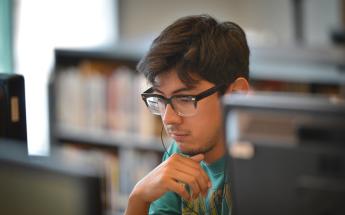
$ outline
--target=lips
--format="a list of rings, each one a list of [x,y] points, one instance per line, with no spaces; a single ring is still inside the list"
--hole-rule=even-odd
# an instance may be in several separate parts
[[[169,132],[169,134],[171,137],[172,138],[176,141],[181,142],[185,140],[189,135],[189,133],[173,132]]]

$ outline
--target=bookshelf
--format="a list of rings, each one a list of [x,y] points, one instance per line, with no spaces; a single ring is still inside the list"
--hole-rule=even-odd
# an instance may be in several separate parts
[[[135,71],[135,67],[137,63],[142,55],[127,49],[97,50],[71,50],[57,49],[55,52],[55,65],[50,77],[49,84],[49,99],[50,135],[52,144],[58,144],[61,142],[79,142],[109,146],[118,147],[147,149],[161,152],[159,135],[161,127],[160,120],[151,115],[141,100],[140,95],[147,85],[143,77],[139,76]],[[148,121],[148,125],[142,125],[136,126],[139,119],[144,119]],[[115,122],[124,118],[131,118],[127,121]],[[128,141],[128,144],[123,144],[124,139]],[[93,115],[98,115],[93,119],[89,120]],[[116,99],[123,99],[118,103]],[[136,114],[140,111],[140,115]]]
[[[127,47],[117,47],[112,49],[73,50],[59,49],[55,50],[55,65],[51,73],[49,84],[49,101],[50,135],[52,145],[73,147],[81,150],[100,151],[104,156],[104,162],[108,171],[108,182],[111,192],[108,203],[110,211],[123,211],[127,203],[127,197],[135,183],[160,162],[163,151],[160,138],[161,124],[160,119],[151,115],[140,98],[140,93],[148,87],[144,78],[135,72],[135,67],[140,58],[145,54],[144,50],[131,49]],[[310,50],[299,48],[280,49],[266,48],[251,49],[250,81],[254,91],[278,91],[304,93],[315,93],[340,96],[345,96],[345,65],[343,61],[345,54],[344,49],[332,49]]]
[[[100,153],[107,173],[105,181],[107,193],[106,197],[107,207],[111,214],[121,214],[126,207],[129,194],[136,182],[144,176],[160,162],[164,149],[161,144],[160,135],[162,126],[159,118],[153,116],[147,109],[141,99],[140,94],[148,87],[144,78],[135,72],[135,67],[143,53],[120,48],[108,50],[73,50],[59,49],[55,50],[55,65],[51,73],[49,83],[49,106],[50,128],[50,139],[52,147],[57,146],[96,153]]]

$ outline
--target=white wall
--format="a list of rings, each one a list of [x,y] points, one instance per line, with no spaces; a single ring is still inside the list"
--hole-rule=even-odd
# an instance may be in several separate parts
[[[220,19],[227,19],[229,18],[234,19],[238,16],[236,15],[237,7],[237,2],[233,0],[216,0],[212,1],[206,0],[176,0],[172,1],[150,0],[141,1],[133,0],[122,0],[120,4],[120,34],[122,39],[133,41],[145,39],[151,39],[155,36],[167,25],[171,23],[178,18],[185,15],[207,13],[211,15],[216,15]]]
[[[215,0],[211,1],[207,0],[176,0],[172,1],[162,0],[147,0],[143,1],[131,0],[122,0],[120,3],[120,35],[122,39],[132,41],[140,41],[149,43],[165,27],[181,16],[194,14],[207,13],[214,16],[222,21],[227,20],[235,21],[239,24],[246,30],[248,38],[250,44],[257,45],[289,45],[294,44],[294,33],[292,5],[292,0]],[[304,15],[305,21],[306,44],[329,44],[329,30],[330,26],[337,25],[340,16],[339,5],[339,0],[305,0],[305,11]]]
[[[55,47],[75,48],[100,46],[114,43],[118,36],[116,15],[117,9],[116,1],[108,0],[31,0],[17,0],[15,6],[16,11],[15,18],[16,22],[15,31],[15,67],[16,72],[24,75],[25,81],[28,142],[30,154],[46,154],[49,152],[48,131],[48,112],[47,105],[48,77],[53,65],[53,51]]]
[[[308,45],[318,46],[322,45],[326,45],[330,43],[329,36],[330,38],[330,32],[331,30],[341,26],[341,6],[339,0],[305,0],[305,6],[304,4],[305,10],[305,38]]]

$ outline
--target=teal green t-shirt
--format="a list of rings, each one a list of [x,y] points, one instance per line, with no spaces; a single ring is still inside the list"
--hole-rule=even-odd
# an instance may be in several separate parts
[[[206,198],[201,196],[194,200],[188,201],[185,200],[177,194],[173,192],[168,192],[155,201],[151,203],[150,207],[149,214],[153,215],[170,214],[178,214],[189,215],[193,214],[214,215],[225,215],[229,214],[229,208],[231,208],[231,201],[230,188],[227,180],[225,180],[225,175],[224,173],[226,160],[225,156],[211,164],[207,164],[202,161],[201,164],[202,167],[208,175],[211,181],[212,185],[208,192]],[[167,151],[171,155],[175,153],[180,153],[177,145],[174,142]],[[166,152],[163,157],[163,161],[167,159],[169,156]]]

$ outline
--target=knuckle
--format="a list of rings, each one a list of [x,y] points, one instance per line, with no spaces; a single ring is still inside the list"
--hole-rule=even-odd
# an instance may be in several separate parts
[[[186,183],[191,184],[193,183],[193,178],[190,177],[185,179]]]
[[[167,164],[172,164],[176,162],[179,158],[179,155],[175,153],[176,154],[171,155],[169,159],[166,160]]]
[[[200,180],[200,179],[204,178],[204,176],[202,172],[202,170],[198,170],[196,171],[195,171],[193,175],[194,175],[195,178]]]
[[[170,159],[175,159],[179,158],[180,155],[176,153],[172,154],[170,157],[172,158]]]
[[[191,185],[194,187],[197,187],[198,184],[196,179],[192,179],[191,181]]]
[[[202,178],[203,176],[202,171],[200,170],[196,172],[196,177],[198,178]]]
[[[185,189],[184,186],[180,185],[182,186],[178,186],[178,191],[181,193],[185,193]]]

